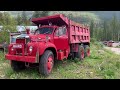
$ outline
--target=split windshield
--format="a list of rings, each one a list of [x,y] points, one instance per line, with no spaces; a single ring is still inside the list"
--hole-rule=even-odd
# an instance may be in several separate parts
[[[35,34],[52,34],[53,30],[53,28],[47,27],[43,27],[45,28],[40,28],[35,31]]]

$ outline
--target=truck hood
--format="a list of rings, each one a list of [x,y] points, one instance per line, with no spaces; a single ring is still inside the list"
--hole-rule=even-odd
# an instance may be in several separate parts
[[[24,34],[20,34],[22,35],[17,36],[17,38],[25,38],[23,39],[28,38],[32,41],[46,41],[46,37],[51,37],[51,35],[41,35],[43,34],[39,35],[32,35],[28,34],[30,35]]]
[[[31,42],[32,41],[40,41],[43,40],[41,41],[46,40],[46,37],[49,36],[50,38],[50,35],[41,35],[43,34],[39,35],[30,35]]]
[[[16,36],[16,38],[29,38],[29,35],[25,34],[21,34],[21,35]]]

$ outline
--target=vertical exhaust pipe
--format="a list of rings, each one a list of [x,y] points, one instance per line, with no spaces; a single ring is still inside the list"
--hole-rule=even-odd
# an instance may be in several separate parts
[[[30,34],[30,29],[27,28],[26,30],[27,34]]]

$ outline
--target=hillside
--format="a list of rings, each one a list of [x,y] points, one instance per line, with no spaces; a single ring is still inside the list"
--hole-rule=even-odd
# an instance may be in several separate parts
[[[22,11],[8,11],[10,14],[16,17],[18,13],[22,13]],[[34,11],[26,11],[27,16],[30,17],[31,17]]]
[[[113,15],[116,14],[120,20],[120,11],[84,11],[86,12],[90,12],[96,15],[97,15],[102,19],[108,19],[112,18]],[[23,11],[8,11],[14,16],[18,15],[17,14],[17,13],[21,13]],[[34,11],[27,11],[27,14],[28,16],[32,16],[33,12]],[[79,12],[81,12],[80,10]],[[82,12],[83,12],[83,11],[82,10]]]
[[[91,20],[95,22],[96,23],[100,23],[101,21],[101,20],[98,15],[95,14],[91,12],[81,11],[82,12],[78,11],[51,11],[50,10],[49,15],[58,14],[64,14],[65,15],[76,22],[85,24],[89,24],[91,21]],[[16,17],[18,13],[21,13],[23,11],[8,11],[12,16]],[[31,17],[34,11],[26,11],[26,13],[29,19]]]
[[[120,21],[120,11],[89,11],[97,15],[102,19],[108,19],[113,18],[111,17],[115,14],[118,18]]]

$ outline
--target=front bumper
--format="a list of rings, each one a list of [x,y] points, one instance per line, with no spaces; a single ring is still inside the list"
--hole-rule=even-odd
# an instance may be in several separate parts
[[[36,63],[36,57],[32,56],[22,56],[14,55],[6,54],[5,57],[7,60],[13,60],[26,62],[32,63]]]

